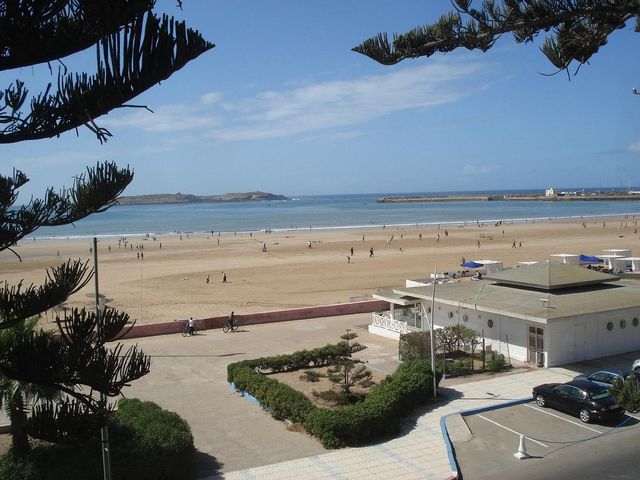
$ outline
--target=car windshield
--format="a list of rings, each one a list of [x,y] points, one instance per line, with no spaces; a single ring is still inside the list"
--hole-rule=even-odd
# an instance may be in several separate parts
[[[589,392],[589,396],[594,400],[597,400],[605,398],[610,396],[609,389],[604,387],[601,389],[594,389]]]

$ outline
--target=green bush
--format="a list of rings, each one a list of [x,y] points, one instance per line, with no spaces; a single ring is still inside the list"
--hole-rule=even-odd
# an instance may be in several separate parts
[[[112,475],[113,480],[140,480],[190,478],[194,450],[193,439],[188,424],[176,414],[162,409],[152,402],[144,402],[134,399],[121,399],[118,403],[118,409],[109,426]],[[99,440],[95,440],[75,445],[65,445],[35,444],[29,457],[24,461],[18,461],[9,454],[3,456],[0,462],[0,478],[26,480],[46,478],[52,480],[99,480],[103,478],[101,454]]]
[[[497,354],[494,352],[492,352],[491,359],[486,362],[486,367],[490,372],[495,373],[502,370],[506,368],[507,364],[505,358],[503,354]]]
[[[433,393],[433,378],[429,362],[422,360],[410,360],[400,365],[394,375],[388,377],[372,389],[368,396],[361,402],[351,407],[335,411],[319,408],[312,410],[305,425],[308,431],[318,438],[326,448],[333,448],[363,444],[381,436],[395,433],[401,428],[401,418],[418,405],[432,397]],[[437,382],[441,377],[441,372],[437,372]]]
[[[431,354],[430,339],[430,333],[427,331],[420,331],[416,332],[410,332],[402,335],[401,333],[398,346],[399,350],[399,358],[403,361],[414,359],[429,359]]]

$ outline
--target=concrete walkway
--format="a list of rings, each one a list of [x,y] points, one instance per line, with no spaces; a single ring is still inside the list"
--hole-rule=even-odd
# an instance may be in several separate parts
[[[451,477],[451,466],[440,426],[441,418],[449,414],[529,397],[533,386],[544,383],[568,381],[579,372],[596,369],[603,365],[629,367],[634,354],[561,368],[522,370],[518,373],[503,374],[481,381],[471,381],[448,386],[445,380],[440,390],[441,400],[434,404],[427,405],[405,420],[405,428],[400,437],[365,447],[327,451],[312,437],[302,432],[292,432],[257,406],[230,389],[226,381],[226,365],[235,361],[318,347],[327,343],[335,343],[347,327],[359,334],[358,341],[369,348],[357,354],[373,368],[391,374],[397,366],[397,342],[368,333],[369,314],[356,315],[241,327],[238,333],[225,334],[220,330],[207,330],[194,337],[183,338],[177,335],[146,338],[124,342],[129,344],[138,343],[152,358],[152,372],[128,388],[124,395],[153,401],[185,418],[191,426],[198,454],[199,479],[274,479],[430,479],[443,480]]]

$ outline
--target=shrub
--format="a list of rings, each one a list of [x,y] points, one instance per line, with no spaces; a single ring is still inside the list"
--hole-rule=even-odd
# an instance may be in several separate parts
[[[420,331],[416,332],[410,332],[402,335],[401,333],[398,346],[399,350],[399,359],[403,361],[414,359],[429,359],[431,354],[430,341],[430,333],[427,331]]]
[[[636,376],[637,375],[629,375],[624,381],[620,376],[615,379],[610,391],[617,403],[630,412],[635,413],[640,410],[640,382]]]
[[[134,399],[121,399],[118,403],[118,411],[110,423],[110,444],[112,475],[114,480],[140,480],[190,478],[194,450],[193,439],[188,424],[175,413],[164,410],[152,402],[144,402]],[[36,444],[26,461],[18,462],[9,454],[5,455],[0,462],[0,479],[22,479],[27,480],[44,478],[52,480],[66,480],[75,479],[98,480],[103,477],[101,454],[98,439],[83,444],[65,445]]]
[[[487,369],[491,372],[495,373],[506,368],[506,362],[505,358],[503,354],[497,354],[494,352],[492,352],[491,358],[486,364]]]
[[[379,436],[395,433],[401,428],[401,417],[411,411],[414,407],[432,397],[433,391],[433,379],[429,362],[422,360],[410,360],[400,365],[394,375],[388,377],[372,389],[368,396],[359,403],[339,411],[335,411],[319,408],[312,410],[305,425],[308,431],[318,438],[326,448],[335,448],[347,445],[356,445],[369,442]],[[441,377],[441,372],[437,372],[437,382]]]

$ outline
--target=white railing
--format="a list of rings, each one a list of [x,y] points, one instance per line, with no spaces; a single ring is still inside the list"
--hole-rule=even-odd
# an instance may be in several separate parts
[[[407,332],[407,324],[408,323],[392,319],[391,317],[384,314],[380,314],[373,312],[372,315],[372,325],[392,331],[404,334],[408,333]]]

